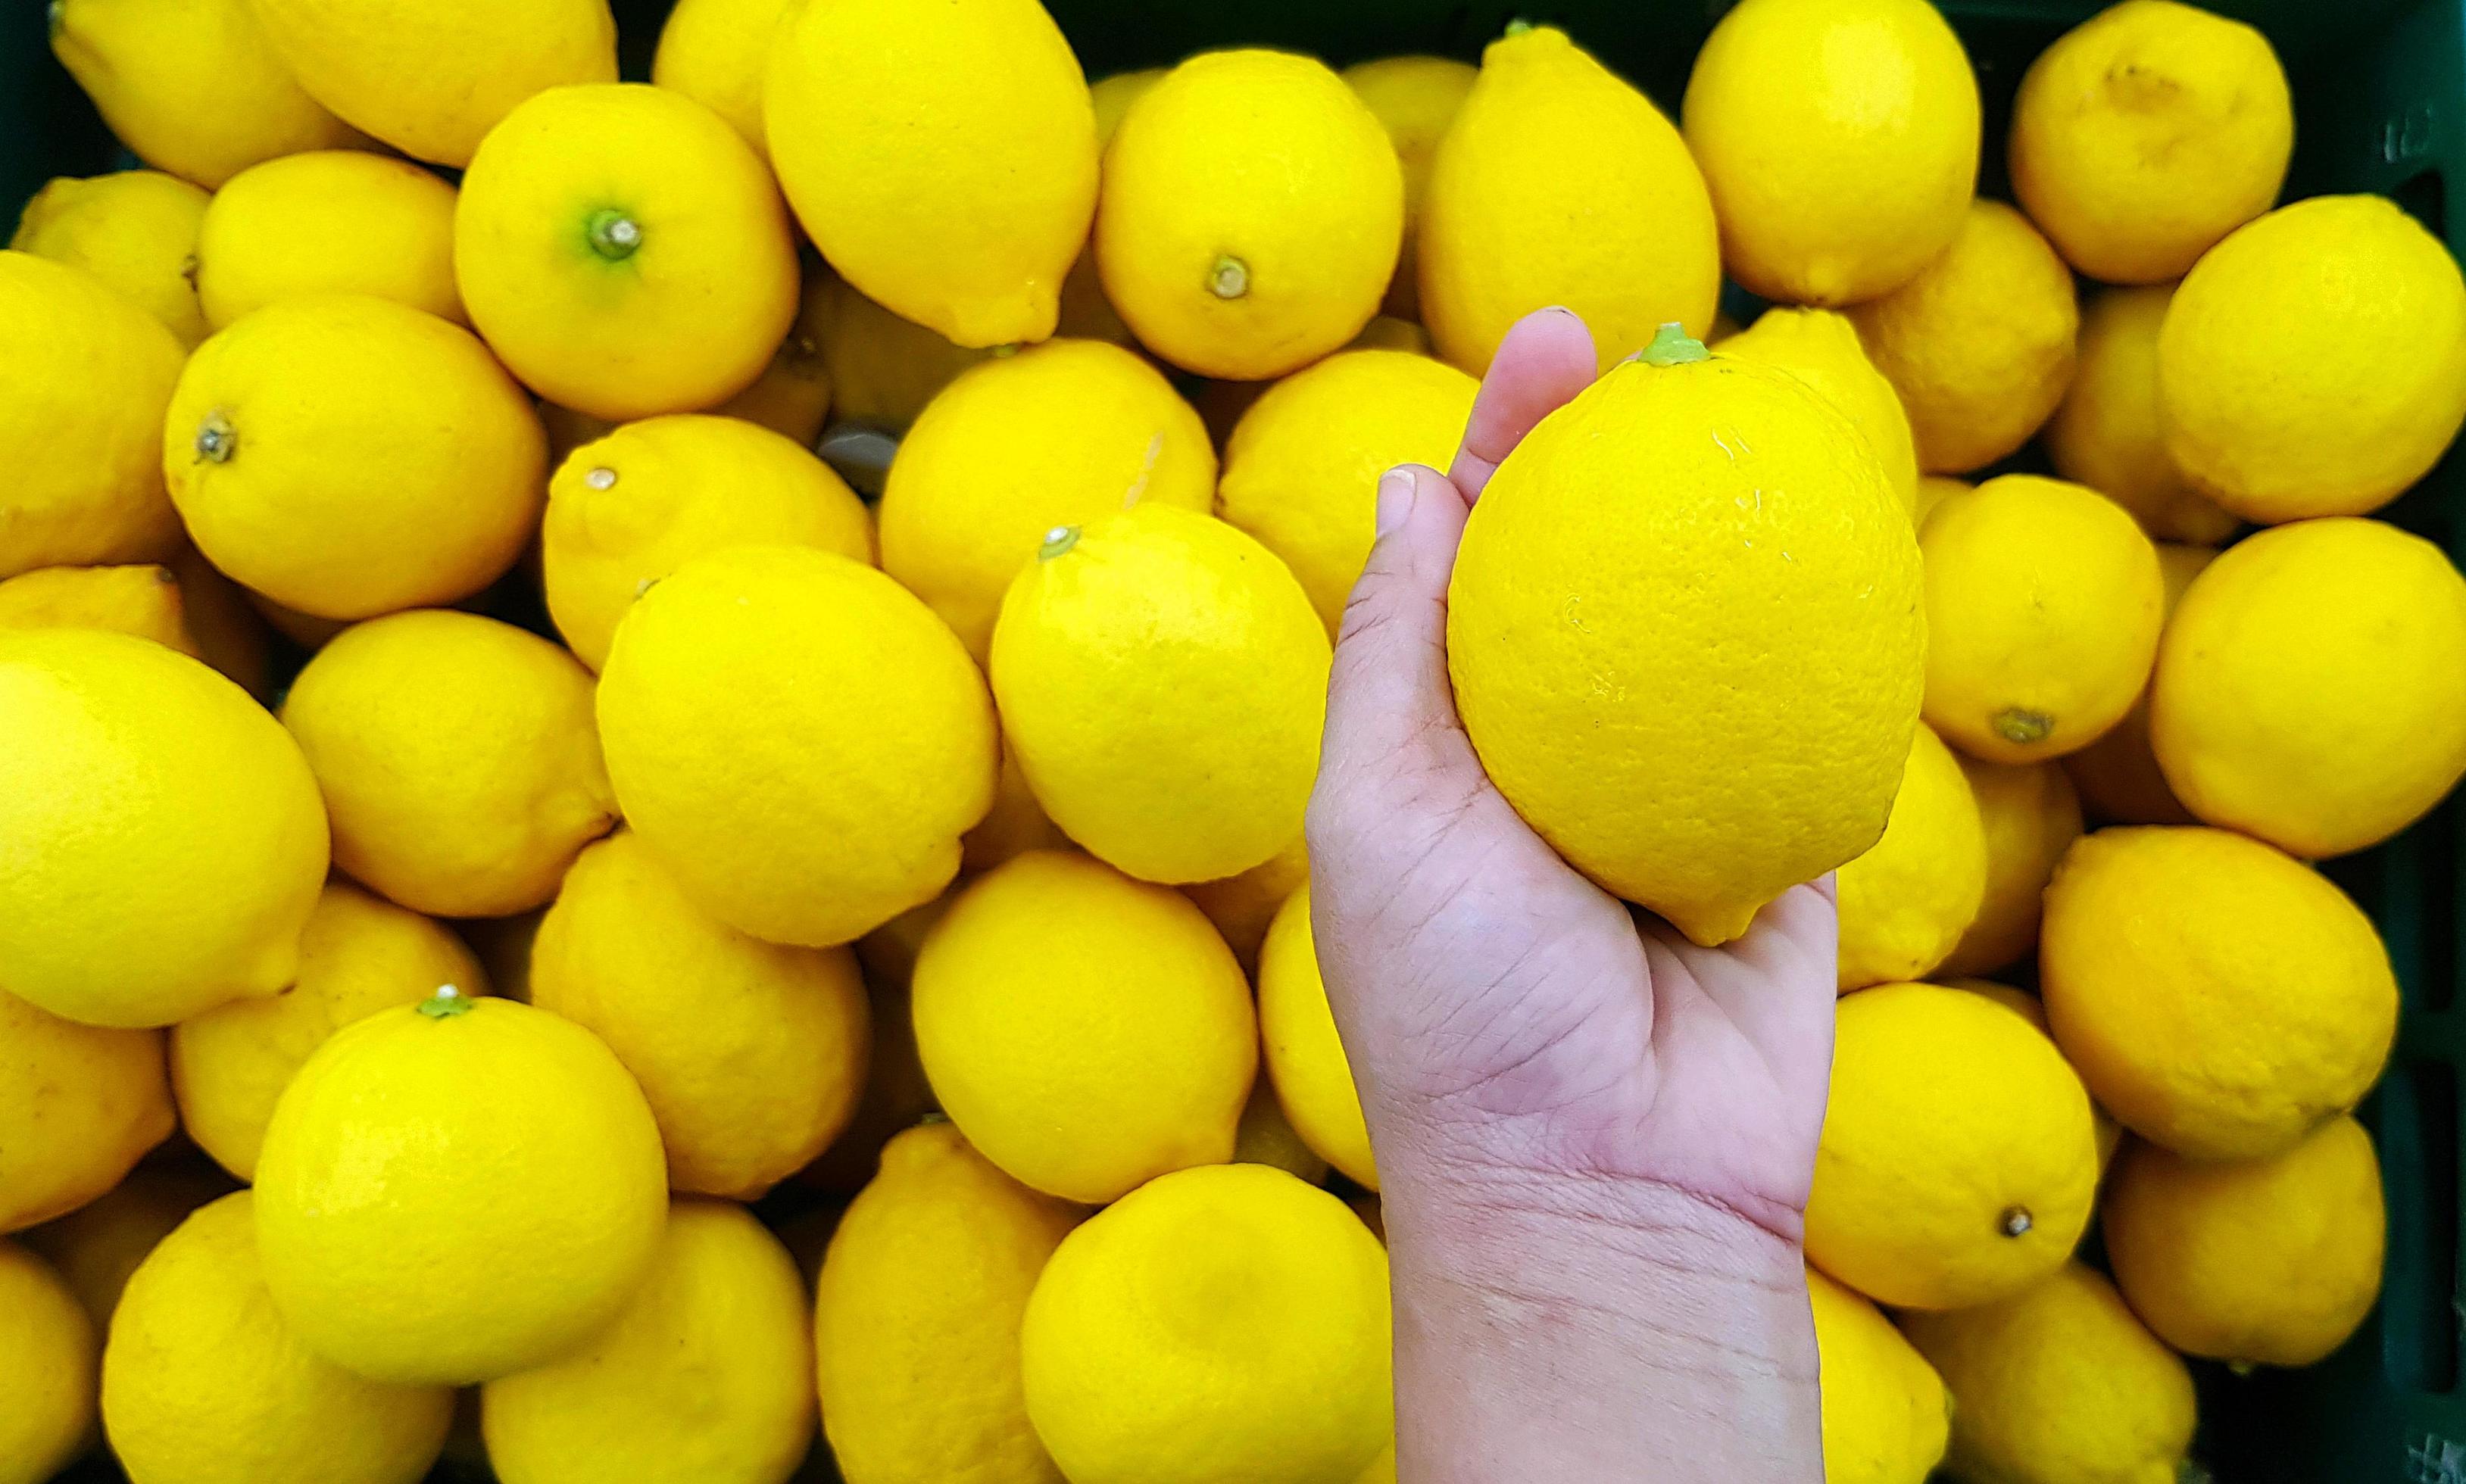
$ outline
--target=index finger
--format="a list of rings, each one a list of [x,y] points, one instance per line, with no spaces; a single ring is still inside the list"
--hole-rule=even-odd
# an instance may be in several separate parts
[[[1547,414],[1571,400],[1596,378],[1597,356],[1589,330],[1572,310],[1555,306],[1529,313],[1511,327],[1497,348],[1476,397],[1460,448],[1447,474],[1468,502],[1475,500],[1508,453]]]

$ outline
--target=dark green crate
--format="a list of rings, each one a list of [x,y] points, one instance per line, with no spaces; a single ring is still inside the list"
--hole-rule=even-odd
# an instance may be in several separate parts
[[[2405,992],[2405,1015],[2389,1076],[2364,1112],[2381,1142],[2390,1223],[2384,1301],[2356,1339],[2320,1367],[2239,1377],[2203,1366],[2203,1459],[2224,1484],[2466,1484],[2466,1393],[2461,1393],[2459,1069],[2466,1066],[2466,1007],[2457,1003],[2466,923],[2456,859],[2466,801],[2455,800],[2392,844],[2329,868],[2380,922]],[[2261,25],[2284,57],[2298,93],[2298,151],[2290,196],[2361,190],[2392,195],[2455,248],[2466,245],[2466,206],[2448,201],[2450,182],[2466,193],[2466,0],[2212,0],[2210,8]],[[1312,52],[1337,65],[1407,51],[1473,58],[1515,17],[1555,22],[1673,111],[1693,55],[1724,0],[1047,0],[1091,76],[1170,62],[1203,47],[1259,43]],[[18,0],[0,26],[0,222],[49,176],[98,172],[130,164],[47,51],[40,7]],[[2021,72],[2040,48],[2101,6],[2095,0],[1943,0],[1975,61],[1988,101],[1984,188],[2000,190],[2003,122]],[[2466,455],[2454,454],[2389,514],[2466,559]],[[642,77],[667,0],[616,0],[628,76]]]

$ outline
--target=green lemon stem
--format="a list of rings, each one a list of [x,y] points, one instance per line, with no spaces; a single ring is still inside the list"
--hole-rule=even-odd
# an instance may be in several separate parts
[[[454,985],[448,984],[439,986],[433,995],[419,1004],[416,1008],[422,1016],[433,1019],[446,1019],[468,1013],[477,1003],[474,997],[465,995]]]
[[[2045,714],[2015,707],[1999,712],[1992,720],[1993,728],[2000,737],[2016,745],[2030,745],[2045,740],[2053,729],[2053,719]]]
[[[623,210],[614,208],[603,208],[591,215],[586,224],[586,235],[594,253],[610,261],[618,261],[631,256],[642,243],[642,233],[639,224]]]
[[[1711,355],[1702,343],[1690,336],[1680,322],[1670,321],[1660,325],[1653,339],[1640,353],[1640,359],[1656,367],[1705,361]]]
[[[1533,31],[1535,23],[1528,18],[1518,17],[1509,20],[1503,34],[1508,37],[1519,36]]]
[[[1081,527],[1065,525],[1052,528],[1044,537],[1040,546],[1038,555],[1041,561],[1054,559],[1071,550],[1077,543],[1081,534]]]
[[[220,463],[228,462],[236,451],[236,431],[223,410],[216,409],[209,412],[201,422],[195,435],[193,446],[198,461]]]
[[[1245,296],[1248,285],[1247,265],[1240,258],[1228,255],[1220,256],[1210,270],[1207,285],[1212,295],[1223,299],[1235,299]]]

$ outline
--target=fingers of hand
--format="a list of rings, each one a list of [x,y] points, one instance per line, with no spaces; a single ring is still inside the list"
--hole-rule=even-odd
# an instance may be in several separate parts
[[[1530,313],[1510,328],[1493,356],[1471,412],[1461,448],[1450,469],[1450,476],[1468,499],[1475,499],[1505,456],[1543,417],[1577,395],[1596,378],[1597,358],[1590,331],[1573,311],[1556,306]]]

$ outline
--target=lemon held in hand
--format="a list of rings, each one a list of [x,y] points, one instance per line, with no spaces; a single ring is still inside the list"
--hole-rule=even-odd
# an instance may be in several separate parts
[[[1882,835],[1917,722],[1923,642],[1917,553],[1900,494],[1849,420],[1793,375],[1752,362],[1711,356],[1672,325],[1640,360],[1617,366],[1537,427],[1502,464],[1468,521],[1451,582],[1447,659],[1470,742],[1501,791],[1562,855],[1610,891],[1662,914],[1698,943],[1733,940],[1772,897],[1862,853]],[[1718,655],[1758,655],[1744,671]]]

